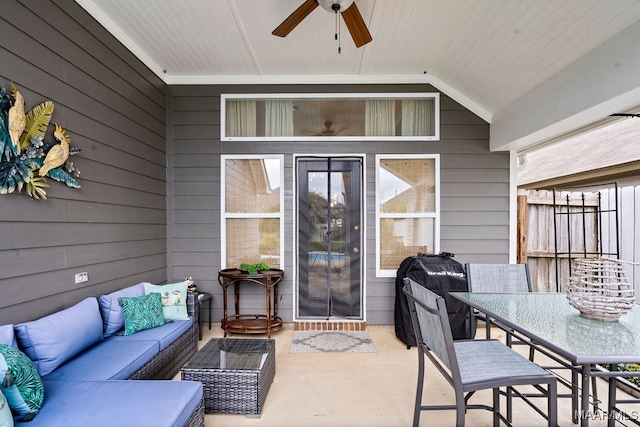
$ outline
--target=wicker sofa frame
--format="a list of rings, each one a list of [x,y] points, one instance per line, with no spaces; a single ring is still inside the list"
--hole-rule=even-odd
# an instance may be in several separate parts
[[[191,316],[195,314],[194,321],[189,329],[172,343],[162,350],[148,362],[137,371],[131,375],[128,379],[132,380],[153,379],[163,379],[170,380],[179,372],[181,367],[197,352],[199,318],[199,306]]]
[[[190,328],[172,343],[164,349],[137,371],[130,376],[128,380],[171,380],[180,370],[185,363],[196,353],[199,336],[200,314],[200,305],[196,294],[188,294],[187,305],[189,314],[194,320]],[[186,425],[188,427],[203,427],[205,411],[204,404],[204,395],[197,407],[191,415]]]
[[[161,381],[172,380],[181,369],[197,351],[200,326],[200,304],[197,293],[188,293],[187,298],[187,310],[193,320],[189,328],[163,349],[158,352],[155,356],[139,369],[127,378],[127,380],[157,380]],[[184,425],[188,427],[204,427],[205,406],[204,393]],[[4,336],[2,337],[15,340],[13,332],[10,337]],[[97,382],[109,382],[109,380],[99,381]],[[14,325],[9,325],[13,331]],[[11,341],[1,341],[9,344]],[[154,399],[151,394],[148,399]],[[21,425],[28,423],[17,422]]]
[[[185,427],[203,427],[205,422],[204,418],[205,414],[204,403],[204,398],[200,400],[198,405],[194,411],[191,415]]]

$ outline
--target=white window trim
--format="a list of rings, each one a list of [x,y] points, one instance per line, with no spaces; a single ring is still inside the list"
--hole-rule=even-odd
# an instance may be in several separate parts
[[[227,219],[236,218],[279,218],[280,238],[280,246],[279,250],[280,264],[280,269],[285,269],[284,244],[284,155],[259,155],[221,155],[221,180],[220,198],[221,247],[221,269],[238,266],[226,266],[226,223]],[[279,201],[280,209],[279,213],[226,213],[226,159],[276,159],[280,160],[280,194]]]
[[[256,94],[221,94],[220,117],[220,135],[221,141],[440,141],[440,92],[417,92],[399,93],[310,93],[306,94],[294,93]],[[435,114],[434,118],[435,128],[435,134],[431,136],[336,136],[327,137],[314,136],[238,137],[232,137],[226,136],[226,99],[284,99],[336,98],[354,99],[367,98],[433,98],[435,103]]]
[[[376,237],[376,277],[395,277],[397,273],[397,269],[382,269],[380,263],[381,244],[380,237],[380,220],[384,218],[435,218],[434,243],[434,254],[440,253],[440,154],[377,154],[375,161],[375,172],[376,178],[375,183]],[[435,159],[435,212],[429,213],[417,213],[413,214],[395,213],[384,213],[380,212],[380,202],[381,198],[380,189],[380,162],[384,159]]]

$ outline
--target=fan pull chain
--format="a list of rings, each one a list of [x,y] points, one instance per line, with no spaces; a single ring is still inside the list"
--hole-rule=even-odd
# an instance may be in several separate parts
[[[336,27],[335,38],[338,42],[338,54],[341,54],[341,38],[339,20],[339,13],[337,9],[335,11],[335,18],[336,16],[335,25]]]

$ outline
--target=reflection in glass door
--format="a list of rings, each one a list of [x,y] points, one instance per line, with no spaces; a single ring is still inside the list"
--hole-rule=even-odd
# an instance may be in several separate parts
[[[297,317],[363,319],[362,294],[361,239],[362,217],[361,206],[362,158],[299,158],[297,164],[297,191],[298,201],[297,224],[298,231],[297,282]]]

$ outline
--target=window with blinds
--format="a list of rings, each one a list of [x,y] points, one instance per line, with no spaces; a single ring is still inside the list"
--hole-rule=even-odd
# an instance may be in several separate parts
[[[273,268],[282,268],[283,250],[283,184],[283,156],[235,156],[227,155],[222,157],[221,168],[221,188],[222,268],[238,267],[242,263],[254,264],[262,261]]]
[[[395,276],[397,268],[406,257],[415,255],[419,252],[430,254],[439,253],[439,155],[376,155],[376,208],[377,230],[377,275],[382,276]]]

